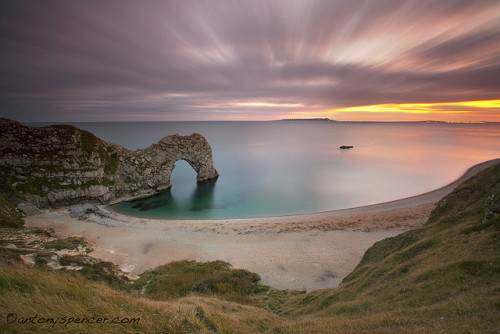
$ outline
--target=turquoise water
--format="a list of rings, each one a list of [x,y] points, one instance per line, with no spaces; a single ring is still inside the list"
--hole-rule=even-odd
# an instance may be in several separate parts
[[[114,210],[131,215],[154,218],[197,219],[217,219],[284,215],[331,210],[378,203],[419,194],[444,186],[459,177],[469,167],[483,161],[500,157],[500,124],[388,123],[347,123],[306,121],[278,122],[164,122],[142,123],[73,123],[78,127],[89,130],[104,139],[134,149],[146,147],[167,135],[177,133],[182,135],[198,132],[205,136],[212,147],[215,166],[221,176],[217,181],[197,185],[196,174],[186,162],[178,161],[171,178],[172,188],[154,197],[132,202],[124,202],[113,206]],[[354,145],[352,150],[339,150],[340,145]]]

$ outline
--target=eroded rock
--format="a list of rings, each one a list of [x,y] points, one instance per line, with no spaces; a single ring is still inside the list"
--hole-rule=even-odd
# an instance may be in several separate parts
[[[162,138],[159,142],[144,149],[132,151],[119,145],[107,142],[84,130],[68,125],[56,125],[45,127],[30,127],[17,122],[2,118],[0,122],[0,173],[2,189],[19,197],[40,208],[61,206],[85,202],[111,203],[131,198],[150,195],[160,190],[171,187],[170,177],[177,160],[186,160],[197,173],[197,182],[218,178],[218,174],[213,164],[211,147],[203,136],[197,133],[188,136],[172,135]]]

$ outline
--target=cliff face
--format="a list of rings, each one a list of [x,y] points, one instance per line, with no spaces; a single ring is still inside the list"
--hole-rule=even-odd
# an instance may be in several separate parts
[[[68,125],[54,125],[46,127],[29,127],[17,122],[0,118],[0,185],[5,192],[14,194],[41,208],[48,207],[55,207],[89,201],[105,203],[116,202],[127,198],[143,196],[171,187],[170,176],[177,160],[186,160],[197,173],[197,181],[202,182],[219,176],[213,165],[211,147],[202,135],[194,134],[187,136],[173,135],[165,137],[147,148],[131,151],[119,145],[107,142],[84,130]]]

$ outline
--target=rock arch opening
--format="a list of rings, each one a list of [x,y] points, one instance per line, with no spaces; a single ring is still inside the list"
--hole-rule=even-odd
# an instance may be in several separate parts
[[[198,174],[196,170],[184,159],[180,159],[174,162],[170,181],[173,186],[176,184],[185,184],[191,182],[197,178]]]

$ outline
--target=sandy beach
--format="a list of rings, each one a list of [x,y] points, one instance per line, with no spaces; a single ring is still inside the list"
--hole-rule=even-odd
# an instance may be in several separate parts
[[[119,265],[122,270],[135,274],[175,260],[189,260],[206,261],[221,260],[229,262],[236,268],[246,269],[259,274],[263,283],[279,289],[311,290],[337,287],[344,277],[354,269],[367,249],[377,241],[423,225],[438,201],[453,190],[461,182],[480,171],[500,161],[496,159],[472,167],[456,181],[442,188],[417,196],[369,206],[310,214],[264,218],[221,220],[160,220],[136,218],[119,214],[102,205],[81,205],[28,215],[25,225],[33,227],[52,227],[60,236],[83,236],[94,244],[93,256]]]

